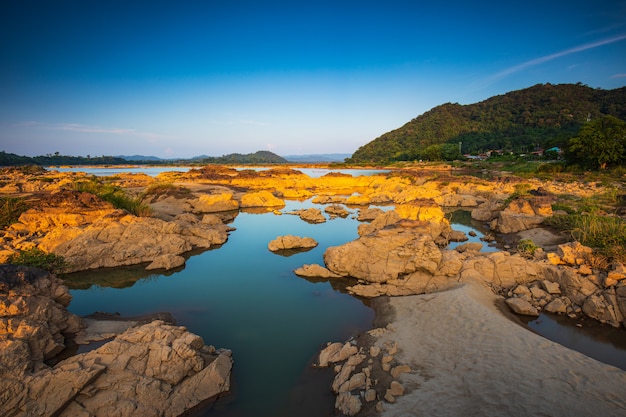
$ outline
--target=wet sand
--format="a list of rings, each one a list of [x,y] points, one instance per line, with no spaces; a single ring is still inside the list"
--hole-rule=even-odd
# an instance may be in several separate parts
[[[401,375],[399,379],[408,392],[393,403],[385,403],[383,416],[540,416],[626,416],[626,372],[612,366],[604,364],[546,339],[516,324],[503,315],[497,304],[497,296],[487,288],[476,283],[441,293],[413,296],[389,298],[381,302],[393,310],[376,317],[388,321],[387,331],[374,342],[381,347],[387,341],[398,341],[397,361],[411,366],[413,373]]]

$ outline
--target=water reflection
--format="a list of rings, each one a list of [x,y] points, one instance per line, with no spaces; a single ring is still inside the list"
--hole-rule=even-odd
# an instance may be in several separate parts
[[[578,319],[574,320],[564,316],[549,314],[542,314],[537,318],[531,320],[527,318],[523,321],[532,329],[539,334],[570,349],[575,350],[597,360],[617,367],[626,371],[626,332],[621,328],[614,328],[608,325],[604,325],[590,318]]]

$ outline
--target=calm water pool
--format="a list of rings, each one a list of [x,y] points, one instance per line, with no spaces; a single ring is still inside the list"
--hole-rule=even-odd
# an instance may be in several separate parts
[[[187,326],[189,330],[202,336],[206,343],[233,350],[234,364],[235,399],[226,406],[226,416],[265,416],[288,415],[295,388],[309,370],[312,359],[322,345],[329,341],[342,341],[372,327],[373,311],[362,301],[335,289],[327,282],[313,282],[297,277],[292,271],[306,263],[323,263],[322,256],[327,247],[341,244],[356,238],[358,222],[352,218],[337,218],[322,224],[311,225],[292,215],[256,214],[240,213],[231,225],[236,228],[222,247],[190,257],[184,270],[167,275],[151,275],[135,270],[141,278],[133,284],[127,273],[121,281],[106,281],[115,271],[107,271],[96,274],[73,274],[71,286],[83,288],[71,290],[73,299],[68,309],[79,315],[86,315],[96,311],[113,312],[131,316],[163,311],[171,312],[179,324]],[[274,254],[267,249],[268,242],[278,236],[288,234],[314,237],[320,244],[315,249],[287,257]],[[285,212],[299,208],[306,203],[289,202]],[[326,384],[318,394],[326,397],[330,384]],[[205,415],[219,415],[214,409]],[[114,285],[122,288],[103,286]]]

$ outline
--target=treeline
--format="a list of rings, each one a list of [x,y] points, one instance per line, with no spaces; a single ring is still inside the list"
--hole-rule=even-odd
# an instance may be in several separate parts
[[[21,156],[14,154],[0,151],[0,166],[10,166],[31,165],[48,166],[71,165],[115,165],[128,164],[129,162],[121,158],[110,156],[88,157],[61,155],[57,153],[53,155],[37,156],[33,157]]]
[[[250,154],[243,154],[235,153],[218,157],[213,157],[173,160],[145,160],[147,161],[134,160],[130,161],[123,158],[110,156],[91,157],[71,156],[61,155],[57,153],[50,155],[30,157],[13,154],[0,151],[0,166],[20,166],[24,165],[55,166],[69,165],[73,166],[90,165],[122,165],[131,164],[135,165],[148,164],[152,165],[165,164],[280,164],[287,163],[287,160],[269,151],[260,151]]]
[[[453,159],[459,156],[458,150],[464,154],[477,154],[491,150],[500,150],[517,153],[525,153],[553,147],[567,148],[569,140],[577,135],[581,127],[589,121],[609,115],[626,121],[626,87],[612,90],[595,89],[579,84],[539,84],[529,88],[493,97],[479,103],[468,105],[448,103],[436,107],[410,121],[400,128],[387,133],[359,148],[347,162],[361,163],[366,162],[385,163],[399,161]]]

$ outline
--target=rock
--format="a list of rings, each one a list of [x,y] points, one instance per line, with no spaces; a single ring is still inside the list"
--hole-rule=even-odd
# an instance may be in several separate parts
[[[378,346],[371,346],[369,350],[369,352],[370,356],[374,358],[378,356],[380,354],[381,350]]]
[[[377,208],[367,208],[365,209],[360,209],[358,213],[357,220],[360,221],[372,221],[377,218],[380,214],[384,213],[383,209]]]
[[[553,282],[546,280],[542,280],[541,283],[545,291],[552,295],[561,294],[561,290],[559,284],[555,282]]]
[[[324,254],[324,261],[328,269],[339,275],[349,276],[369,282],[377,282],[381,283],[418,270],[434,273],[437,269],[442,256],[431,236],[423,234],[416,234],[403,228],[382,229],[341,246],[329,247]]]
[[[464,232],[460,231],[453,230],[449,230],[449,231],[442,233],[442,237],[444,237],[446,241],[451,242],[461,242],[469,240],[467,236]]]
[[[278,237],[270,242],[269,241],[268,248],[270,251],[274,252],[282,250],[299,249],[305,249],[317,247],[318,243],[313,238],[307,237],[302,237],[289,235]]]
[[[532,316],[539,316],[539,311],[527,301],[521,298],[516,297],[514,298],[510,298],[505,300],[506,304],[510,307],[512,311],[518,314]]]
[[[317,264],[306,264],[301,267],[295,270],[294,273],[299,276],[303,277],[314,278],[341,278],[342,276],[334,273],[324,267]]]
[[[392,225],[397,224],[401,219],[400,215],[394,210],[389,210],[391,211],[382,212],[369,224],[363,224],[358,226],[358,232],[359,236],[364,236],[373,233],[386,227]]]
[[[390,403],[395,403],[396,399],[395,398],[389,389],[387,389],[385,394],[384,397],[385,401],[389,402]]]
[[[281,207],[285,206],[285,201],[275,197],[270,191],[262,190],[264,191],[252,192],[245,194],[241,197],[240,208],[266,207]]]
[[[562,314],[566,313],[569,305],[565,300],[568,300],[565,298],[559,298],[554,299],[550,302],[544,306],[544,310],[550,313],[557,314]]]
[[[335,408],[345,415],[348,416],[353,416],[357,414],[361,410],[362,406],[361,401],[359,397],[348,392],[344,392],[339,394],[336,399]]]
[[[574,303],[582,306],[587,298],[598,290],[598,286],[587,277],[579,275],[571,267],[562,267],[558,268],[553,266],[544,269],[544,274],[549,281],[557,282],[558,283],[563,294],[567,297]]]
[[[583,245],[578,242],[573,242],[569,243],[558,245],[557,253],[563,262],[570,265],[580,265],[584,264],[586,260],[590,257],[593,251],[592,249]]]
[[[397,397],[403,395],[405,391],[403,386],[397,381],[392,381],[390,385],[390,387],[388,391],[392,396]]]
[[[344,344],[337,342],[330,344],[324,349],[320,352],[318,362],[318,366],[323,367],[327,367],[330,363],[334,363],[343,361],[347,359],[358,352],[357,348],[348,342]]]
[[[191,334],[182,327],[166,325],[159,320],[151,323],[129,330],[97,349],[71,358],[62,362],[65,367],[70,364],[97,363],[107,368],[104,372],[77,395],[72,403],[68,405],[66,412],[71,415],[81,410],[87,411],[95,415],[109,415],[114,412],[118,415],[126,416],[137,415],[163,415],[178,416],[198,404],[221,393],[229,390],[232,361],[230,351],[219,351],[214,354],[206,353],[210,351],[199,336]],[[113,405],[104,399],[115,397]],[[128,407],[119,407],[120,404],[128,404]],[[165,397],[168,401],[159,401]]]
[[[222,192],[224,193],[210,194],[203,194],[196,199],[189,200],[188,203],[191,207],[193,212],[198,213],[210,213],[234,210],[239,209],[239,202],[233,199],[233,193],[229,192]]]
[[[306,222],[315,224],[320,223],[325,223],[326,219],[320,210],[315,208],[310,208],[308,209],[298,210],[288,214],[294,214],[299,215],[300,218]]]
[[[377,394],[376,390],[372,389],[369,389],[365,391],[364,397],[365,401],[367,402],[371,402],[377,399]]]
[[[342,206],[337,204],[333,204],[325,208],[324,211],[332,217],[340,217],[345,218],[351,213]]]
[[[458,252],[461,253],[468,251],[473,251],[477,252],[481,251],[483,246],[481,243],[477,242],[469,242],[464,244],[456,246],[454,249]]]
[[[496,223],[493,229],[501,233],[514,233],[538,227],[544,221],[545,217],[541,216],[521,214],[511,211],[505,210],[499,213]]]
[[[531,295],[531,291],[529,289],[526,285],[517,285],[513,291],[513,292],[516,296],[525,298],[529,298],[533,295]]]
[[[154,259],[145,269],[148,270],[152,270],[163,269],[168,270],[178,268],[185,265],[185,258],[178,255],[169,254],[167,255],[162,255]]]
[[[482,280],[490,285],[494,284],[502,288],[513,287],[519,284],[523,284],[535,281],[544,276],[546,267],[542,264],[530,259],[527,259],[517,254],[513,255],[507,252],[496,252],[484,253],[480,252],[471,255],[465,260],[463,269],[461,273],[461,280],[464,281]]]
[[[349,380],[343,383],[339,388],[338,393],[347,392],[354,391],[352,390],[360,389],[365,387],[366,379],[366,375],[361,372],[352,375]]]
[[[392,368],[390,372],[393,378],[396,379],[403,373],[410,373],[411,369],[408,365],[404,364],[405,365],[400,365]]]
[[[602,294],[593,294],[586,299],[582,307],[583,312],[590,317],[591,317],[604,323],[607,323],[615,327],[619,327],[624,318],[619,308],[617,299],[615,295],[609,292],[606,292]]]
[[[626,267],[622,264],[617,264],[614,268],[614,269],[608,272],[607,279],[610,279],[616,281],[620,281],[626,279]]]
[[[548,293],[536,286],[532,286],[530,289],[531,294],[534,299],[547,299],[551,298]]]

